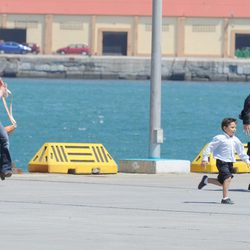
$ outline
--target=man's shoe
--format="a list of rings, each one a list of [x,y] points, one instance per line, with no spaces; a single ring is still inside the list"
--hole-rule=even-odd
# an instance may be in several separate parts
[[[229,198],[225,199],[222,199],[221,202],[223,204],[234,204],[234,202]]]
[[[202,179],[198,186],[198,189],[202,189],[205,185],[208,185],[204,182],[208,179],[208,176],[204,175],[202,178]]]

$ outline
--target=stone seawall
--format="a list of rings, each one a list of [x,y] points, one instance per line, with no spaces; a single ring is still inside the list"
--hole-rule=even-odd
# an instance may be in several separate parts
[[[136,57],[97,57],[75,56],[63,56],[53,55],[49,56],[43,55],[0,55],[0,75],[4,77],[37,78],[57,78],[80,79],[126,79],[133,80],[150,79],[150,71],[151,65],[150,58]],[[250,60],[244,59],[221,59],[199,58],[162,58],[162,78],[165,80],[177,80],[200,81],[237,81],[250,82]]]

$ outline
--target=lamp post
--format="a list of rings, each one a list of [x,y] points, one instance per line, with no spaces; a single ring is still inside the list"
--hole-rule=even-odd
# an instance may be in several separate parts
[[[160,158],[160,147],[163,142],[163,131],[161,128],[161,42],[162,20],[162,0],[152,0],[153,11],[152,12],[152,36],[151,59],[151,73],[150,96],[150,133],[149,158]]]
[[[163,142],[163,131],[161,128],[161,39],[162,17],[162,0],[152,0],[153,9],[152,18],[152,40],[151,63],[151,73],[150,96],[150,132],[149,159],[142,159],[120,160],[120,172],[133,173],[145,173],[149,174],[166,173],[186,173],[190,172],[190,161],[182,160],[173,160],[161,159],[160,147]]]

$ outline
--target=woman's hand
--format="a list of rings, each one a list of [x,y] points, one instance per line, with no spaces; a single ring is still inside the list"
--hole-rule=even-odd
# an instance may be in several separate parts
[[[4,83],[2,79],[0,79],[0,98],[5,97],[7,97],[8,96],[7,85]]]
[[[245,134],[249,135],[250,133],[250,124],[244,124],[243,127]]]

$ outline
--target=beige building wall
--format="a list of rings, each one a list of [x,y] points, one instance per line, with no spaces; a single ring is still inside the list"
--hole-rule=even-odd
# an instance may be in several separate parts
[[[162,45],[162,55],[165,56],[171,56],[175,55],[176,51],[176,18],[163,18],[162,23],[162,32],[161,36],[162,40],[161,39]],[[151,50],[151,45],[152,25],[152,21],[150,17],[146,17],[142,18],[139,18],[139,23],[137,31],[138,41],[138,46],[137,55],[146,56],[150,56]]]
[[[185,28],[185,32],[184,55],[187,56],[202,56],[221,57],[223,52],[222,49],[222,41],[223,43],[222,35],[223,19],[217,19],[195,18],[186,18]]]
[[[138,40],[137,51],[137,55],[140,56],[149,56],[151,52],[151,39],[152,25],[152,21],[150,17],[140,17],[139,20],[137,31]]]
[[[176,53],[176,33],[177,19],[175,18],[163,18],[162,25],[162,52],[163,56],[174,56]]]
[[[7,19],[7,15],[6,14],[2,14],[1,16],[0,14],[0,27],[5,28],[6,27]]]
[[[82,43],[89,44],[90,39],[89,35],[90,29],[90,17],[76,16],[54,16],[53,20],[52,29],[52,52],[54,52],[59,48],[64,47],[70,44],[78,43]]]
[[[128,36],[128,55],[139,56],[150,56],[151,50],[152,17],[145,17],[131,16],[127,17],[101,16],[84,16],[74,15],[70,16],[64,15],[12,15],[2,14],[0,17],[0,26],[3,28],[21,28],[26,29],[27,41],[36,43],[41,47],[41,51],[48,54],[55,52],[58,48],[66,46],[72,43],[85,43],[91,46],[93,54],[102,55],[102,46],[103,32],[127,32]],[[222,18],[200,18],[178,17],[164,17],[162,20],[162,56],[190,56],[229,57],[234,57],[235,49],[235,37],[237,33],[250,34],[250,23],[249,19]]]

